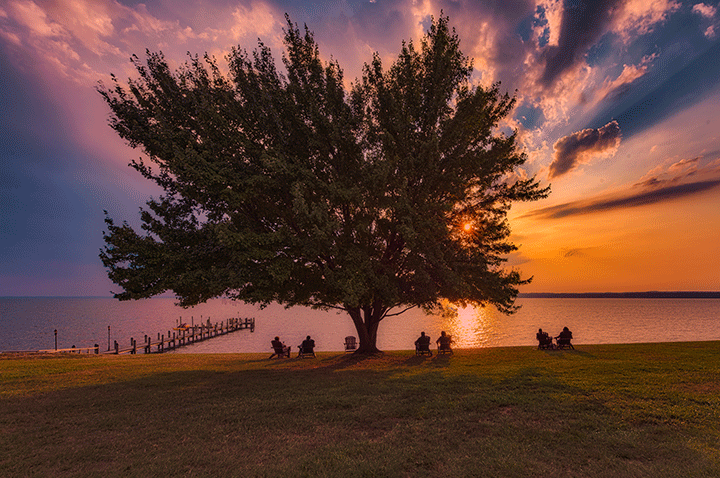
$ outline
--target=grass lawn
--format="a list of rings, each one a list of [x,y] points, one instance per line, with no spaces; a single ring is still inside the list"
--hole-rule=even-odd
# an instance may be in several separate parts
[[[529,347],[459,350],[452,356],[415,357],[413,352],[391,352],[365,359],[338,353],[319,354],[317,359],[266,359],[270,354],[252,354],[25,357],[0,357],[0,476],[74,476],[403,477],[479,476],[502,477],[720,477],[720,342],[692,343],[612,345],[579,345],[575,351],[539,351]]]

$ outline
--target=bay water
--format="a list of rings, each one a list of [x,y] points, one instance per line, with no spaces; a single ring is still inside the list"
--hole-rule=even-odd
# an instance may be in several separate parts
[[[146,334],[156,340],[159,334],[167,335],[179,322],[194,324],[225,321],[229,318],[255,317],[255,331],[243,330],[178,349],[175,353],[247,353],[270,352],[270,342],[275,335],[294,348],[309,334],[315,339],[317,351],[341,351],[345,336],[357,334],[346,312],[322,311],[296,307],[288,309],[276,304],[264,308],[224,299],[216,299],[189,309],[177,307],[173,298],[156,298],[123,303],[111,298],[27,298],[0,297],[0,351],[30,351],[55,348],[55,329],[58,348],[99,346],[103,352],[116,340],[123,349],[129,346],[131,337],[142,343]],[[385,319],[379,327],[378,346],[381,350],[412,349],[414,341],[422,330],[434,341],[443,330],[453,336],[456,348],[468,348],[536,345],[535,334],[539,327],[556,336],[565,325],[573,331],[575,344],[667,342],[720,340],[720,299],[519,298],[516,303],[522,307],[515,315],[503,315],[492,307],[459,309],[456,314],[427,315],[417,308]]]

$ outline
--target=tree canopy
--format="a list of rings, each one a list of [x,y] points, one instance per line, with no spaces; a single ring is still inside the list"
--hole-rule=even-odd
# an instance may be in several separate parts
[[[279,71],[270,50],[262,42],[252,54],[235,47],[228,56],[228,73],[223,73],[215,58],[194,56],[173,72],[162,54],[148,51],[146,61],[132,57],[139,76],[123,86],[114,76],[112,88],[98,87],[111,110],[111,127],[134,148],[140,148],[148,159],[130,163],[146,178],[158,184],[165,192],[141,210],[142,232],[106,216],[105,246],[100,255],[111,280],[123,289],[115,296],[121,300],[147,298],[171,290],[185,307],[223,296],[261,305],[272,303],[347,310],[361,338],[359,352],[375,353],[378,326],[383,318],[413,307],[434,308],[443,299],[459,303],[492,304],[505,313],[513,312],[518,286],[529,281],[504,265],[506,255],[517,249],[509,240],[507,213],[513,201],[536,201],[549,193],[534,178],[517,180],[516,169],[527,160],[516,143],[516,135],[498,132],[499,121],[511,112],[515,99],[499,92],[499,83],[486,88],[471,85],[472,63],[460,50],[458,37],[443,16],[434,21],[418,47],[405,41],[396,61],[386,70],[377,54],[364,66],[362,78],[345,91],[343,72],[337,61],[323,62],[312,34],[306,26],[303,32],[286,17],[284,71]]]

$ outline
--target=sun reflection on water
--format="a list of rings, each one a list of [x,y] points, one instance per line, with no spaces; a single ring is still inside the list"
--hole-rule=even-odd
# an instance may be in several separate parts
[[[445,304],[444,307],[442,326],[445,331],[453,337],[454,346],[458,348],[468,348],[488,346],[492,343],[494,332],[497,328],[497,311],[491,307],[477,307],[470,305],[463,307],[452,304]]]

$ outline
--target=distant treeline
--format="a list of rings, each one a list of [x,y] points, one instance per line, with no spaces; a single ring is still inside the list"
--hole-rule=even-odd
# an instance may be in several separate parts
[[[519,293],[518,298],[643,298],[656,299],[660,298],[677,299],[720,299],[720,291],[650,291],[646,292],[592,293]]]

